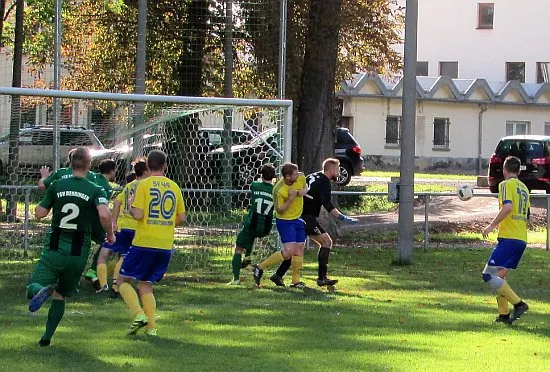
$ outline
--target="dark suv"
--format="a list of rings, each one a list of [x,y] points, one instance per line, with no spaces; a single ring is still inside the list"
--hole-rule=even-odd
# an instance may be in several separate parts
[[[350,182],[352,176],[359,175],[363,169],[363,159],[361,156],[362,149],[356,140],[349,131],[348,129],[342,128],[337,128],[335,148],[335,156],[340,162],[340,174],[337,181],[337,185],[344,186]]]
[[[488,179],[490,191],[494,193],[498,193],[498,185],[504,179],[502,170],[504,160],[509,156],[517,156],[521,161],[521,169],[518,178],[531,190],[535,189],[544,190],[550,194],[550,136],[534,135],[517,135],[513,136],[503,137],[498,144],[493,154],[489,160]]]

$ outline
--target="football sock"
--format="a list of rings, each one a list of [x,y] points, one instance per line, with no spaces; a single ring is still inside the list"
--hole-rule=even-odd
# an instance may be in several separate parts
[[[278,268],[275,274],[281,278],[285,277],[284,276],[291,266],[291,259],[287,259],[282,262]]]
[[[128,283],[121,283],[119,287],[119,292],[123,299],[126,304],[130,310],[132,317],[134,317],[143,311],[139,303],[139,299],[137,294],[133,287]]]
[[[46,330],[42,338],[42,339],[46,340],[50,340],[55,332],[57,327],[64,315],[65,309],[65,301],[63,300],[53,299],[49,310],[48,315],[46,326]]]
[[[233,276],[234,280],[239,280],[240,278],[241,263],[242,259],[242,254],[240,253],[234,253],[232,260],[232,268]]]
[[[153,293],[148,293],[144,295],[141,298],[143,305],[143,309],[148,319],[148,323],[147,328],[155,328],[156,324],[156,319],[155,315],[156,309],[156,301]]]
[[[27,287],[27,299],[32,299],[36,293],[38,293],[43,287],[43,286],[37,283],[30,283]]]
[[[115,292],[118,292],[118,287],[116,283],[116,278],[117,280],[123,261],[123,257],[120,257],[117,262],[114,269],[113,276],[113,283],[112,287]]]
[[[521,300],[508,284],[505,280],[504,283],[501,288],[497,290],[497,294],[500,295],[505,298],[509,302],[514,305],[518,304]]]
[[[106,263],[102,263],[97,265],[97,276],[101,287],[103,288],[107,283],[107,271],[108,273],[107,265]]]
[[[319,250],[318,255],[318,278],[321,279],[325,279],[327,276],[328,268],[328,264],[330,253],[330,248],[325,247],[321,247]]]
[[[291,261],[292,271],[292,283],[295,284],[299,282],[300,282],[301,272],[303,264],[303,256],[293,256]]]
[[[509,305],[508,300],[506,300],[503,296],[499,295],[496,296],[497,301],[498,309],[500,315],[505,315],[509,314]]]
[[[280,264],[284,259],[282,252],[275,252],[259,264],[259,268],[263,270],[264,270],[268,267],[269,267]]]

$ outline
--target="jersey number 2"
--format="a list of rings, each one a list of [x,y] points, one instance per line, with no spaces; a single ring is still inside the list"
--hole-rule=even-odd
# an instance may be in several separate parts
[[[62,213],[69,213],[61,219],[60,224],[60,228],[75,230],[78,228],[77,224],[69,222],[75,219],[79,216],[79,208],[76,204],[72,203],[68,203],[64,205],[63,206],[61,210]]]

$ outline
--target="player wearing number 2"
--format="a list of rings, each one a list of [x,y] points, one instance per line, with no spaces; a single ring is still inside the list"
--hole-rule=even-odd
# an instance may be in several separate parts
[[[495,321],[510,324],[522,316],[528,309],[528,305],[519,298],[506,281],[506,277],[510,269],[516,269],[526,247],[527,235],[527,225],[530,205],[528,188],[517,178],[520,171],[521,162],[517,157],[511,156],[505,159],[503,166],[503,173],[505,180],[499,184],[499,193],[498,197],[500,209],[498,214],[493,220],[482,232],[484,238],[498,226],[499,227],[498,242],[491,255],[484,269],[482,279],[496,292],[499,315]],[[514,311],[511,317],[509,311],[509,302],[514,306]]]
[[[240,284],[240,270],[251,263],[251,255],[255,239],[261,237],[268,235],[272,228],[273,212],[273,180],[275,177],[275,168],[270,164],[264,164],[260,170],[262,181],[260,182],[256,181],[251,184],[251,197],[248,212],[245,218],[243,226],[237,236],[236,243],[235,252],[232,259],[233,280],[227,284],[236,285]],[[246,252],[244,260],[241,262],[242,252]]]
[[[138,221],[135,230],[135,235],[128,253],[123,262],[117,282],[119,286],[119,292],[134,317],[128,334],[134,334],[140,329],[147,326],[146,334],[151,335],[156,335],[155,320],[156,302],[152,289],[152,283],[159,282],[166,273],[173,249],[174,233],[175,226],[183,223],[185,216],[185,208],[181,191],[178,185],[164,175],[167,168],[166,154],[159,150],[153,150],[148,154],[147,165],[150,172],[150,177],[141,181],[136,188],[134,200],[131,204],[130,214]],[[134,279],[139,281],[139,294],[144,308],[140,306],[138,295],[130,283]]]
[[[90,166],[91,158],[87,148],[79,148],[74,151],[71,160],[72,173],[70,177],[54,181],[48,188],[44,197],[35,210],[37,220],[46,217],[53,208],[51,228],[46,237],[43,251],[27,288],[27,296],[29,300],[29,310],[33,312],[38,310],[49,296],[53,297],[46,325],[46,331],[39,342],[39,346],[48,346],[53,335],[65,312],[65,298],[77,292],[79,280],[87,262],[91,244],[92,225],[95,220],[94,216],[98,213],[101,224],[107,233],[108,243],[115,243],[113,232],[111,215],[107,205],[107,195],[102,188],[86,179]]]

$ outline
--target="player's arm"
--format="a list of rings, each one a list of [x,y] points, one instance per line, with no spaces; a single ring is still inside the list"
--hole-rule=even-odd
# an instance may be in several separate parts
[[[94,199],[101,225],[107,234],[107,241],[112,244],[116,241],[113,230],[112,217],[110,210],[109,211],[107,196],[104,190],[100,187],[97,189],[97,193]]]
[[[39,220],[47,216],[49,213],[53,204],[55,193],[54,189],[55,188],[51,187],[47,189],[45,194],[43,198],[40,203],[39,203],[35,209],[35,216],[37,220]]]
[[[177,193],[176,210],[176,218],[175,225],[178,226],[183,224],[186,218],[186,214],[185,203],[184,203],[182,194],[181,190]]]
[[[120,211],[122,203],[118,198],[114,200],[112,215],[113,225],[113,229],[114,231],[118,231],[117,221],[120,214]]]
[[[289,194],[287,199],[286,200],[281,196],[277,193],[277,203],[276,212],[278,213],[282,213],[288,209],[292,202],[296,197],[297,196],[297,192],[293,187],[289,188]]]
[[[296,191],[299,196],[305,196],[308,192],[309,190],[305,176],[302,172],[299,172],[299,175],[297,181],[298,185],[300,185],[300,190]]]
[[[145,200],[145,196],[148,192],[143,182],[140,182],[137,187],[134,196],[133,200],[129,198],[128,202],[131,207],[130,209],[130,213],[133,218],[137,220],[141,220],[144,216]]]

